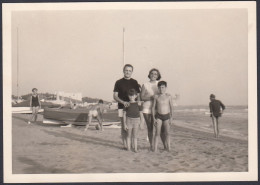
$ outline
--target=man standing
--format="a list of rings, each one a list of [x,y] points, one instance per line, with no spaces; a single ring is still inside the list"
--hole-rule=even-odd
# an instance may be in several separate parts
[[[114,88],[114,95],[113,93],[114,101],[115,99],[118,103],[118,116],[120,117],[121,123],[121,134],[123,143],[125,150],[127,147],[127,141],[126,143],[127,133],[125,127],[124,129],[123,118],[123,109],[124,107],[128,107],[130,105],[129,101],[128,92],[129,89],[135,89],[138,94],[137,99],[137,101],[140,101],[140,91],[139,87],[140,87],[137,81],[131,78],[131,77],[133,70],[133,66],[129,64],[126,64],[123,69],[124,76],[123,78],[116,81]]]
[[[224,104],[220,101],[215,99],[215,95],[213,94],[211,94],[210,97],[211,102],[209,104],[210,111],[211,115],[210,115],[212,118],[214,133],[216,138],[220,137],[219,136],[219,127],[218,122],[219,118],[223,112],[225,108]]]

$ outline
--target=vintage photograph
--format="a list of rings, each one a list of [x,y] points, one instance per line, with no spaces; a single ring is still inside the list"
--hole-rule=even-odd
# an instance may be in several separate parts
[[[4,105],[4,182],[89,182],[166,181],[222,181],[257,180],[257,135],[256,21],[255,2],[196,2],[176,3],[122,3],[26,3],[3,4],[3,47]]]

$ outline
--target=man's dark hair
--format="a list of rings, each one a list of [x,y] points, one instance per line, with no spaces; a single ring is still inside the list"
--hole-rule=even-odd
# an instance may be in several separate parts
[[[211,93],[210,98],[215,98],[215,96],[216,95],[212,94]]]
[[[123,70],[124,71],[126,67],[131,67],[133,71],[133,66],[130,64],[125,64]]]
[[[101,99],[97,102],[103,104],[104,103],[102,99]]]
[[[137,91],[134,89],[129,89],[128,92],[129,97],[130,96],[137,95]]]
[[[35,90],[39,90],[37,88],[33,88],[32,91],[33,92]]]
[[[163,85],[166,87],[167,87],[167,82],[165,81],[161,81],[157,83],[159,84],[157,86],[159,87]]]

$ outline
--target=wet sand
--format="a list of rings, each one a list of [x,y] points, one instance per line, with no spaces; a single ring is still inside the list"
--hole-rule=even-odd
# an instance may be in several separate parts
[[[149,151],[149,144],[147,140],[147,133],[146,129],[140,130],[139,135],[139,152],[136,153],[123,150],[120,135],[120,129],[116,128],[105,128],[104,132],[97,132],[94,127],[90,127],[88,131],[84,133],[84,127],[80,126],[69,128],[43,124],[41,114],[37,123],[27,125],[28,115],[24,114],[13,114],[12,123],[12,133],[13,151],[12,155],[13,167],[13,174],[48,174],[71,173],[152,173],[164,172],[168,173],[181,172],[244,172],[248,171],[248,143],[246,138],[232,137],[223,135],[218,139],[213,138],[213,130],[209,131],[204,129],[195,129],[186,121],[176,119],[175,124],[171,126],[171,144],[172,150],[169,152],[164,151],[162,143],[159,143],[159,151],[156,153]]]

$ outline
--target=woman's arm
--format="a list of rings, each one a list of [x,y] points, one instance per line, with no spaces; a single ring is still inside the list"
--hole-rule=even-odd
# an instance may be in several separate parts
[[[32,108],[32,95],[30,98],[30,108]]]
[[[152,111],[151,109],[152,113],[152,117],[154,121],[154,125],[156,120],[155,117],[155,110],[157,98],[157,95],[155,95],[153,100],[152,103]]]
[[[170,115],[171,125],[173,121],[173,113],[174,109],[173,104],[173,99],[171,95],[169,95],[169,101],[170,111]]]
[[[37,95],[38,97],[39,108],[41,109],[41,104],[39,95]]]

